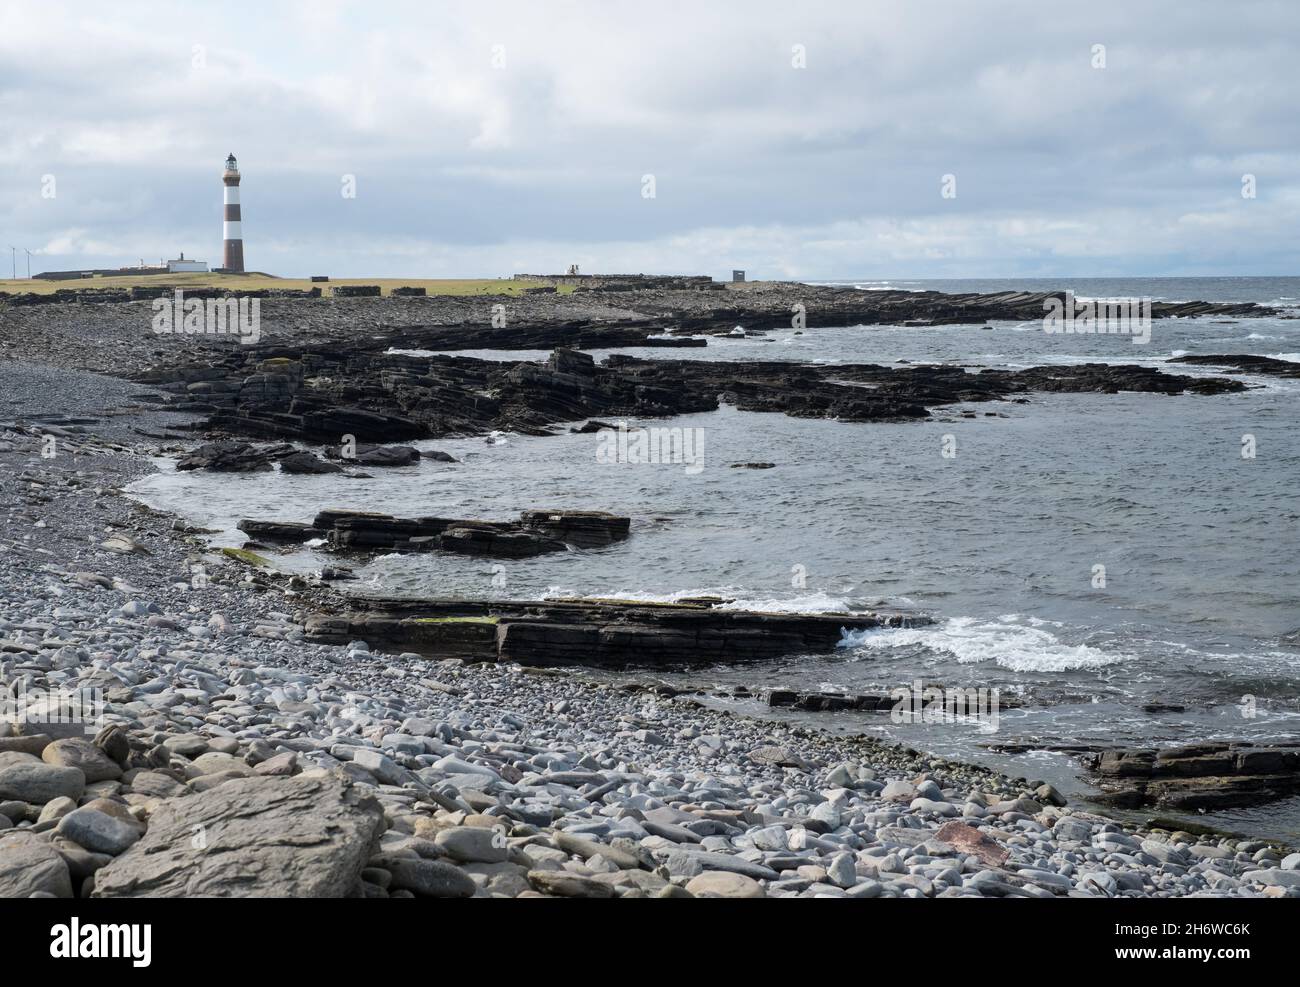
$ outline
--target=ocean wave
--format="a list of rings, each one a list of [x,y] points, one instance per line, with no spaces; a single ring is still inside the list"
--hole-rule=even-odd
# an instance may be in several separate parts
[[[683,599],[715,596],[729,599],[736,595],[736,590],[731,587],[711,587],[682,590],[667,593],[643,591],[622,591],[607,593],[582,594],[564,586],[552,586],[542,595],[541,599],[551,599],[578,596],[601,600],[614,600],[649,603],[675,603]]]
[[[1268,358],[1290,362],[1300,362],[1300,352],[1291,352],[1287,353],[1281,353],[1267,354]]]
[[[840,648],[861,648],[875,651],[918,646],[952,655],[959,663],[972,664],[992,661],[1000,667],[1019,672],[1049,672],[1102,667],[1130,660],[1130,655],[1106,652],[1090,645],[1068,645],[1037,621],[1040,626],[1028,626],[1018,620],[983,621],[970,617],[955,617],[933,627],[847,631],[840,643]]]
[[[907,284],[913,284],[917,282],[897,282],[879,281],[877,282],[855,282],[851,285],[858,290],[869,291],[903,291],[911,293],[920,293],[927,289],[919,288],[903,287]]]

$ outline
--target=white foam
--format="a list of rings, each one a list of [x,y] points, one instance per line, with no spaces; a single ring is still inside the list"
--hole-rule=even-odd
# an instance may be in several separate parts
[[[1268,358],[1290,362],[1300,362],[1300,352],[1293,352],[1289,353],[1283,353],[1267,354]]]
[[[1128,660],[1132,656],[1106,652],[1088,645],[1069,645],[1041,626],[1027,626],[1014,615],[1008,615],[1001,621],[981,621],[971,617],[952,618],[939,625],[930,627],[847,631],[839,647],[883,650],[901,647],[920,646],[949,654],[962,664],[992,661],[1002,667],[1015,671],[1059,671],[1100,667]]]
[[[551,586],[541,598],[548,599],[578,596],[586,596],[592,599],[615,600],[623,600],[648,603],[673,603],[688,598],[715,596],[728,599],[734,595],[734,590],[726,587],[700,588],[676,591],[671,593],[659,593],[644,591],[623,591],[604,594],[584,594],[563,586]]]
[[[847,601],[830,596],[822,591],[792,598],[753,598],[737,599],[717,607],[714,609],[729,611],[754,611],[772,613],[813,614],[832,612],[844,613],[853,612],[853,608]]]

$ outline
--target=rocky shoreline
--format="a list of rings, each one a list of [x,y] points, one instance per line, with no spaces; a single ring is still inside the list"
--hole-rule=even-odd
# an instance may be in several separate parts
[[[1044,319],[1046,301],[1065,298],[1064,292],[1019,292],[948,294],[935,291],[861,291],[850,287],[784,282],[725,283],[675,278],[632,278],[610,281],[570,293],[526,291],[521,294],[454,296],[331,297],[288,291],[250,292],[259,299],[261,344],[239,347],[229,337],[175,333],[160,338],[151,331],[156,286],[142,285],[136,294],[70,289],[68,294],[0,298],[0,357],[127,377],[146,369],[175,368],[222,358],[235,348],[270,356],[276,347],[329,349],[341,343],[381,353],[390,348],[438,350],[593,348],[725,345],[728,337],[797,326],[982,325],[992,321],[1031,321]],[[1151,319],[1203,317],[1256,318],[1280,313],[1252,303],[1153,303]],[[193,299],[219,293],[211,288],[188,292]]]
[[[199,534],[112,492],[149,467],[121,441],[98,438],[87,424],[70,423],[57,456],[40,457],[46,426],[16,426],[0,434],[0,482],[6,526],[0,544],[0,680],[10,696],[103,695],[102,720],[93,724],[21,722],[0,727],[0,894],[7,896],[241,895],[686,897],[987,897],[1286,896],[1300,894],[1300,855],[1258,840],[1135,827],[1067,806],[1051,787],[877,742],[734,716],[661,691],[600,686],[544,669],[376,653],[359,641],[327,646],[306,641],[308,616],[340,605],[327,588],[279,577],[207,548]]]
[[[810,325],[921,321],[930,325],[1041,317],[1043,296],[860,292],[795,285],[706,286],[687,281],[508,298],[511,331],[488,339],[489,299],[267,297],[264,345],[149,333],[146,300],[99,298],[4,307],[0,380],[10,398],[0,428],[0,697],[10,715],[0,724],[0,896],[705,897],[1300,897],[1300,854],[1267,841],[1169,824],[1140,826],[1068,804],[1052,786],[888,744],[719,711],[692,695],[630,681],[612,688],[546,666],[601,652],[616,665],[652,644],[673,662],[712,640],[724,656],[833,645],[845,620],[718,612],[710,600],[671,607],[551,600],[482,605],[346,600],[322,582],[276,572],[250,551],[210,549],[202,532],[123,497],[121,487],[151,469],[142,452],[189,452],[196,468],[330,470],[335,463],[289,445],[196,447],[197,432],[339,444],[346,436],[373,443],[510,428],[537,434],[596,415],[664,416],[716,408],[721,396],[744,409],[850,421],[919,420],[936,406],[1065,391],[1219,394],[1241,390],[1238,380],[1099,365],[972,373],[957,367],[607,360],[561,346],[546,365],[390,354],[389,349],[586,345],[701,345],[663,329],[711,337],[789,324],[791,306],[804,304]],[[308,527],[340,548],[508,553],[627,536],[626,519],[546,510],[508,524],[329,512]],[[367,467],[410,466],[412,449],[360,446]],[[300,541],[307,529],[250,518],[250,537]],[[1263,314],[1250,306],[1190,306],[1152,315]],[[791,693],[773,704],[833,710],[842,700]],[[878,697],[841,697],[856,710],[880,709]],[[1148,764],[1142,751],[1105,762]]]
[[[972,374],[959,366],[810,365],[801,363],[646,360],[615,354],[598,365],[588,353],[557,348],[546,363],[492,361],[450,356],[419,357],[336,346],[232,354],[219,362],[139,373],[135,379],[175,395],[174,408],[208,415],[202,427],[212,433],[317,443],[402,441],[505,430],[544,436],[558,423],[619,416],[653,418],[712,411],[725,401],[742,410],[850,422],[894,422],[927,419],[932,407],[999,400],[1026,400],[1029,393],[1135,392],[1208,395],[1240,392],[1246,385],[1225,377],[1190,377],[1135,365],[1084,364],[1009,371],[984,369]]]

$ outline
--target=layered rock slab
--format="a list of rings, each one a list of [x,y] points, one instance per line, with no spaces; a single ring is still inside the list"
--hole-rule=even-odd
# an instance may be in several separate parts
[[[344,897],[355,892],[360,873],[373,852],[385,826],[380,803],[346,780],[323,772],[288,778],[248,778],[229,781],[204,793],[165,802],[150,819],[148,832],[132,848],[95,874],[95,897]]]

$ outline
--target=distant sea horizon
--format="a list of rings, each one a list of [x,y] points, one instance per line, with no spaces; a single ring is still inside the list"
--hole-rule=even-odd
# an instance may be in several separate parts
[[[997,278],[892,278],[875,276],[860,278],[797,279],[803,283],[814,285],[843,285],[868,290],[938,291],[948,293],[992,293],[1012,291],[1074,290],[1078,297],[1142,297],[1157,301],[1207,301],[1254,302],[1281,307],[1300,306],[1300,275],[1282,276],[1232,276],[1095,277],[1045,276]]]

